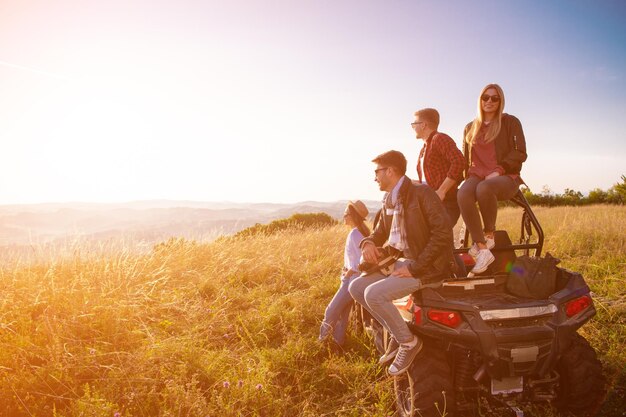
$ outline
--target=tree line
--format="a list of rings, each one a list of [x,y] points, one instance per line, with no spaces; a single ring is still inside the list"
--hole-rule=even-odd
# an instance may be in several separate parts
[[[621,182],[617,183],[606,191],[598,188],[591,190],[586,197],[581,192],[566,188],[562,194],[553,193],[547,186],[544,186],[540,194],[534,194],[527,187],[522,190],[525,197],[531,205],[539,205],[552,207],[555,206],[577,206],[595,204],[612,204],[619,205],[626,204],[626,175],[621,175]]]

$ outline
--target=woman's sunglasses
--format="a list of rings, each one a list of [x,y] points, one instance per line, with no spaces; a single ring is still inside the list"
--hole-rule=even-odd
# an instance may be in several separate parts
[[[484,94],[481,96],[481,100],[485,102],[489,102],[490,98],[493,103],[497,103],[500,101],[500,97],[497,95],[492,95]]]

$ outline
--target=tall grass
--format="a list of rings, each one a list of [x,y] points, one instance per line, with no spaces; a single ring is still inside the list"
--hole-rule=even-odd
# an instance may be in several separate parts
[[[344,356],[330,352],[315,341],[323,311],[338,286],[343,244],[348,230],[343,225],[304,231],[291,230],[245,238],[222,238],[210,244],[174,239],[155,246],[147,255],[124,250],[99,254],[76,251],[74,256],[61,256],[29,263],[6,262],[0,269],[0,416],[112,417],[116,412],[123,416],[386,416],[394,414],[393,383],[375,363],[375,355],[366,336],[351,335]],[[624,345],[624,324],[626,253],[625,237],[626,207],[597,207],[536,209],[546,233],[546,250],[562,259],[562,266],[582,272],[596,295],[599,315],[581,331],[599,351],[614,388],[607,402],[609,412],[623,401],[626,356],[620,347]],[[499,225],[517,233],[520,213],[509,207],[500,211]]]
[[[314,336],[323,308],[336,286],[346,229],[338,226],[306,232],[292,231],[249,239],[222,239],[208,245],[176,239],[156,246],[150,255],[145,256],[75,257],[0,271],[0,415],[112,416],[115,412],[137,416],[310,415],[361,415],[389,408],[389,381],[375,377],[380,372],[369,358],[369,347],[361,340],[352,340],[353,352],[344,357],[331,356],[317,344]]]

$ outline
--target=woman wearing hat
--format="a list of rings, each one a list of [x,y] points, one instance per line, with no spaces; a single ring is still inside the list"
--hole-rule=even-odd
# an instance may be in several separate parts
[[[362,239],[370,234],[370,231],[364,222],[368,214],[368,210],[363,202],[359,200],[349,202],[344,212],[343,218],[346,225],[353,227],[348,235],[346,240],[344,252],[344,265],[341,276],[341,283],[339,288],[326,309],[324,319],[321,325],[319,340],[324,342],[331,334],[335,343],[340,346],[344,345],[346,337],[346,330],[349,316],[353,300],[348,290],[349,285],[353,279],[360,275],[358,268],[361,255],[361,251],[359,245]]]

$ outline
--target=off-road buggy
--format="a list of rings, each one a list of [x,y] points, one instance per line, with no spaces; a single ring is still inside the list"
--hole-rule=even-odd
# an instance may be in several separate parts
[[[541,258],[544,238],[542,227],[520,191],[511,201],[522,209],[520,240],[513,245],[506,231],[497,231],[495,235],[494,262],[485,273],[475,277],[454,276],[444,281],[439,288],[425,288],[395,303],[412,331],[424,341],[424,347],[407,372],[394,378],[398,415],[408,417],[500,415],[522,416],[530,404],[551,402],[561,410],[580,416],[595,416],[604,396],[605,379],[594,348],[576,331],[596,314],[589,288],[580,274],[556,267],[554,259],[548,256]],[[551,280],[552,290],[540,298],[531,292],[522,296],[511,293],[512,284],[531,278],[545,291],[542,279]],[[377,350],[383,353],[389,340],[386,331],[360,310],[366,330],[373,335]],[[520,271],[520,265],[529,267],[522,259],[545,267],[532,271]],[[470,259],[467,244],[454,251],[466,260]],[[469,242],[466,231],[461,241]],[[546,258],[551,259],[545,269]]]

